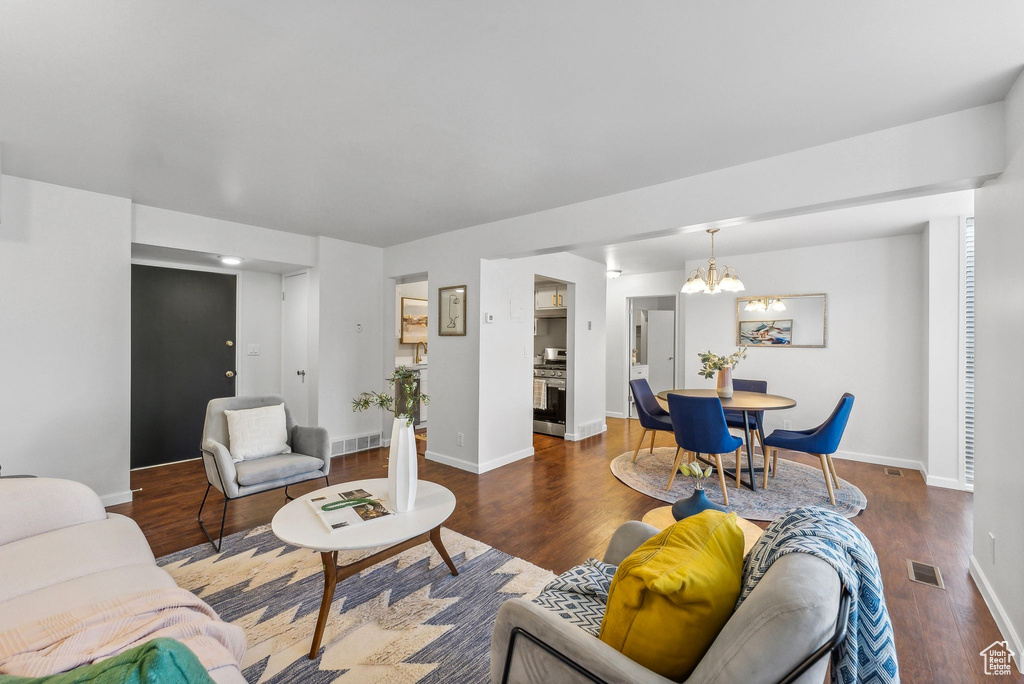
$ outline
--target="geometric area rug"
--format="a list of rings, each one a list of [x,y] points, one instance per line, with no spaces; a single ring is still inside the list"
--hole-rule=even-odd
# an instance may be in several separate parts
[[[428,541],[339,582],[317,660],[307,659],[323,591],[323,572],[319,553],[286,545],[274,536],[269,525],[225,537],[220,554],[206,543],[160,558],[157,562],[182,586],[209,603],[223,620],[242,626],[248,647],[242,667],[247,682],[285,682],[353,684],[367,682],[394,684],[458,682],[475,684],[490,681],[489,649],[494,621],[500,604],[511,597],[534,598],[555,575],[532,564],[445,528],[441,538],[460,574],[454,577]],[[339,562],[352,562],[377,552],[377,548],[339,554]]]
[[[728,510],[749,520],[771,521],[794,508],[806,506],[820,506],[849,518],[856,516],[867,506],[866,497],[858,487],[841,478],[835,491],[836,505],[830,503],[823,474],[820,468],[787,459],[779,458],[777,476],[769,479],[768,489],[762,489],[762,473],[757,474],[757,491],[735,487],[735,479],[725,475],[729,501]],[[670,504],[693,493],[694,488],[693,479],[678,473],[671,489],[666,490],[676,451],[675,447],[659,447],[651,455],[646,448],[641,450],[634,464],[632,451],[626,452],[613,459],[610,464],[611,471],[618,479],[630,487],[653,498]],[[718,475],[713,471],[705,483],[706,496],[715,503],[724,506]],[[722,457],[724,467],[731,470],[735,462],[734,454],[727,454]],[[763,465],[760,454],[754,453],[755,468]],[[746,482],[749,474],[744,466],[742,478]],[[836,470],[843,469],[841,462]],[[745,452],[742,461],[746,464]]]

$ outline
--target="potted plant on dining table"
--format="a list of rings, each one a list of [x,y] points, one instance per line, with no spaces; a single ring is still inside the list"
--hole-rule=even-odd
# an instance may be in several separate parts
[[[728,356],[721,356],[709,351],[698,353],[702,365],[697,374],[708,379],[714,378],[717,372],[717,393],[720,398],[731,398],[733,394],[732,369],[747,356],[747,348],[740,347],[732,354]]]

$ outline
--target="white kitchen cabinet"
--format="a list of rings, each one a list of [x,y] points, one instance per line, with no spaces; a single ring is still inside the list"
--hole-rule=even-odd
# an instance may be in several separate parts
[[[566,305],[567,285],[553,282],[551,283],[543,283],[536,285],[535,292],[535,309],[542,310],[565,309]]]
[[[555,283],[544,283],[536,286],[535,295],[535,309],[552,309],[557,307],[557,289]]]

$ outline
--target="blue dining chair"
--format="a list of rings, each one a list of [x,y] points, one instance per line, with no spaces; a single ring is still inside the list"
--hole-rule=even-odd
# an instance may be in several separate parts
[[[641,378],[629,381],[640,424],[644,429],[634,453],[633,462],[635,462],[647,432],[651,430],[651,438],[650,453],[653,453],[657,431],[672,432],[673,427],[668,414],[660,405],[654,395],[646,379]]]
[[[764,440],[764,444],[771,452],[773,478],[777,470],[778,450],[783,449],[817,455],[820,460],[831,504],[836,505],[833,483],[839,489],[839,479],[831,456],[837,451],[845,430],[854,401],[854,394],[844,393],[831,415],[819,427],[803,430],[775,430]],[[768,487],[768,471],[765,467],[763,486]],[[766,453],[766,467],[768,457]]]
[[[736,391],[758,392],[763,394],[767,394],[767,381],[761,380],[733,379],[733,386]],[[747,427],[749,427],[751,438],[760,443],[761,439],[758,429],[759,425],[763,426],[764,411],[748,413],[749,418]],[[745,430],[744,419],[744,412],[736,410],[725,410],[726,422],[729,428],[741,430]],[[740,464],[741,455],[738,451],[735,455],[736,459],[736,487],[740,488],[742,468]],[[766,455],[764,443],[760,444],[762,455]],[[752,482],[754,474],[750,473]],[[767,459],[764,466],[767,467]]]
[[[679,466],[681,453],[692,452],[698,460],[701,454],[714,455],[719,479],[725,505],[729,506],[729,501],[721,455],[735,452],[743,442],[729,432],[720,400],[715,397],[691,397],[675,394],[668,394],[669,412],[677,444],[677,450],[672,472],[667,489],[670,489]]]

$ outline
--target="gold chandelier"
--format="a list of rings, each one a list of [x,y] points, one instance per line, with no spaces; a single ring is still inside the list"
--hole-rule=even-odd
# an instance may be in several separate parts
[[[722,267],[721,277],[718,273],[716,260],[714,254],[714,235],[721,229],[713,228],[706,231],[711,237],[711,255],[708,261],[708,267],[706,273],[703,268],[698,268],[692,271],[681,289],[682,293],[696,293],[715,294],[721,292],[736,292],[745,290],[744,286],[737,276],[734,270],[727,266]]]
[[[785,303],[779,298],[762,297],[750,300],[745,306],[743,310],[754,312],[781,311],[787,310]]]

